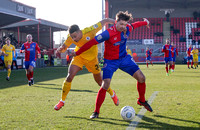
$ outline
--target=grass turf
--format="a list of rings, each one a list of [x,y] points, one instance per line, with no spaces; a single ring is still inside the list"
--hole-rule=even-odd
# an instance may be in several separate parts
[[[54,68],[43,68],[35,69],[34,74],[35,84],[29,88],[24,70],[12,71],[11,75],[11,79],[9,82],[5,80],[6,76],[6,72],[0,72],[0,129],[23,129],[21,128],[30,129],[126,129],[130,122],[123,120],[120,116],[120,109],[124,106],[128,105],[133,107],[137,114],[142,107],[137,105],[136,103],[138,95],[136,87],[136,81],[129,75],[119,70],[114,75],[110,86],[115,90],[120,100],[120,104],[117,108],[113,103],[108,93],[101,109],[100,118],[92,120],[88,119],[95,107],[95,103],[96,97],[99,87],[95,82],[91,73],[88,73],[86,69],[83,69],[74,79],[72,83],[72,88],[67,98],[65,105],[61,110],[57,111],[53,109],[54,105],[57,104],[61,97],[61,85],[67,74],[67,68],[63,67],[56,67]],[[192,69],[188,70],[186,65],[177,65],[174,73],[167,77],[165,74],[165,69],[164,65],[157,65],[151,66],[147,69],[145,65],[139,65],[146,77],[147,90],[146,91],[146,100],[156,91],[158,91],[158,93],[152,104],[153,112],[154,113],[146,112],[143,118],[136,128],[140,129],[200,129],[200,75],[199,70]]]

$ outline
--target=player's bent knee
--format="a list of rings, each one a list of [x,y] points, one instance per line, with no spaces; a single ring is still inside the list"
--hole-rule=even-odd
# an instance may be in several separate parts
[[[144,83],[146,78],[145,77],[144,75],[141,75],[138,80],[138,82],[143,83]]]
[[[109,88],[110,84],[110,80],[111,79],[107,80],[108,79],[104,80],[102,84],[102,88],[106,89],[107,90]]]

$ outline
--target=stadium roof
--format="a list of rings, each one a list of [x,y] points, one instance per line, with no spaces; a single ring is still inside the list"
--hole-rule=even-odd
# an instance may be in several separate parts
[[[200,0],[108,0],[110,3],[111,5],[111,3],[116,6],[118,5],[120,7],[134,7],[134,8],[138,7],[142,8],[141,7],[147,8],[160,7],[166,8],[167,7],[172,7],[189,8],[196,8],[194,7],[199,8],[200,6]]]
[[[58,31],[67,31],[69,27],[61,24],[56,23],[41,19],[36,19],[38,20],[26,20],[12,24],[2,27],[0,29],[16,30],[17,30],[19,26],[20,28],[20,32],[27,32],[31,33],[32,32],[37,32],[38,25],[39,25],[39,29],[43,31],[45,31],[49,30],[50,26],[51,28],[51,29],[53,32]]]
[[[28,6],[24,4],[11,0],[1,0],[0,9],[0,19],[1,17],[0,23],[0,27],[10,24],[21,21],[27,19],[35,19],[35,15],[36,9],[34,7]]]

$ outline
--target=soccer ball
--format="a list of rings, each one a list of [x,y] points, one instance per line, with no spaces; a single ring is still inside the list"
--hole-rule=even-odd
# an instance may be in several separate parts
[[[135,111],[133,107],[129,106],[124,106],[121,110],[120,115],[121,113],[121,116],[124,120],[128,120],[129,121],[133,119],[135,115]]]

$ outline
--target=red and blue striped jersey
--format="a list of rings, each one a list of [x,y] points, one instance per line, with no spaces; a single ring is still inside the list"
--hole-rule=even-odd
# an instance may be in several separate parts
[[[23,44],[20,51],[25,50],[25,61],[35,61],[36,59],[36,50],[39,54],[40,53],[40,49],[37,43],[34,42],[30,43],[27,42]]]
[[[117,31],[116,27],[115,25],[111,27],[102,33],[102,35],[99,35],[95,37],[95,38],[98,43],[102,43],[100,42],[105,41],[104,44],[105,44],[104,57],[106,59],[112,60],[121,58],[126,56],[127,55],[126,48],[126,43],[127,39],[130,34],[130,31],[132,31],[132,27],[131,25],[127,25],[127,29],[126,33]],[[100,38],[101,36],[102,38],[102,39]]]
[[[172,46],[167,44],[163,46],[162,51],[163,53],[164,51],[164,57],[172,57],[172,49],[171,51],[172,47]]]
[[[190,47],[187,49],[187,55],[190,56],[191,56],[191,51],[194,49]]]
[[[146,52],[146,57],[151,57],[152,52],[149,50],[147,51]]]

